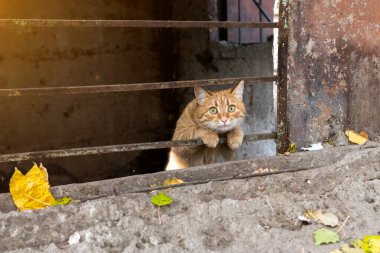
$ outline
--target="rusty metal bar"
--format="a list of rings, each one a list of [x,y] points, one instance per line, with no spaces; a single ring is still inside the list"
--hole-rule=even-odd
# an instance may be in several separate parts
[[[216,85],[231,83],[237,83],[244,79],[247,83],[268,82],[272,82],[277,80],[277,76],[263,76],[261,77],[243,77],[233,78],[213,79],[209,79],[189,81],[158,82],[150,83],[123,84],[105,85],[80,86],[60,87],[27,88],[5,89],[0,89],[0,96],[19,96],[46,95],[69,94],[97,93],[104,92],[113,92],[130,91],[149,90],[164,89],[179,88]]]
[[[279,12],[279,21],[280,29],[279,27],[278,48],[278,72],[277,95],[277,132],[278,136],[277,151],[279,153],[283,153],[287,151],[289,143],[288,136],[287,104],[287,69],[288,47],[288,1],[280,1]]]
[[[0,19],[0,27],[22,28],[27,27],[113,27],[136,28],[279,28],[278,23],[272,22],[265,23],[261,22],[245,22],[223,21],[174,21],[152,20],[73,20],[51,19]]]
[[[54,158],[65,157],[81,156],[88,155],[96,155],[110,153],[124,152],[157,149],[161,149],[173,147],[190,146],[196,146],[203,145],[203,142],[199,139],[195,140],[177,141],[150,142],[148,143],[138,143],[117,145],[103,146],[93,147],[77,148],[57,150],[42,151],[21,153],[9,154],[0,155],[0,163],[5,162],[15,162],[27,160],[33,160]],[[254,141],[270,139],[276,139],[276,133],[272,133],[268,134],[253,134],[244,136],[244,141]],[[219,143],[226,143],[226,137],[220,138]]]

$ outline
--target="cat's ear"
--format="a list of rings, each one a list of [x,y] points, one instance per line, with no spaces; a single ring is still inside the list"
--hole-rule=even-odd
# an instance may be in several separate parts
[[[241,100],[243,99],[244,83],[244,81],[241,81],[240,83],[231,89],[231,94],[232,94],[237,98]]]
[[[200,87],[195,87],[194,89],[194,93],[199,105],[202,105],[205,101],[210,95],[210,93],[204,89]]]

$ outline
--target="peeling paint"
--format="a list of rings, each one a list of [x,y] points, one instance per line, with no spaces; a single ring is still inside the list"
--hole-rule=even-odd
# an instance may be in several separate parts
[[[312,50],[314,45],[315,45],[315,42],[311,39],[310,38],[307,44],[306,45],[306,49],[305,47],[306,51],[306,55],[309,55],[313,56]]]

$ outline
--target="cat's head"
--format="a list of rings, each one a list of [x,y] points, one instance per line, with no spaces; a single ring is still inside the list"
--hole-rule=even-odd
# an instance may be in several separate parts
[[[243,123],[245,115],[246,109],[242,100],[243,99],[244,81],[241,81],[240,83],[231,89],[216,91],[215,92],[207,91],[200,87],[195,87],[194,91],[198,104],[196,114],[196,116],[200,125],[219,133],[224,133],[229,131]]]

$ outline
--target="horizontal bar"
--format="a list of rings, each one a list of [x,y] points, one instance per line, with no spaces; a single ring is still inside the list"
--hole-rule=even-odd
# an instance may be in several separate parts
[[[278,28],[278,23],[272,22],[246,22],[224,21],[177,21],[155,20],[75,20],[53,19],[0,19],[0,27],[15,27],[19,28],[28,27],[113,27],[136,28]]]
[[[97,155],[102,154],[124,152],[144,150],[161,149],[173,147],[192,146],[198,146],[203,145],[203,142],[199,139],[195,140],[177,141],[150,142],[146,143],[123,144],[121,145],[99,146],[95,147],[77,148],[57,150],[42,151],[21,153],[9,154],[0,155],[0,163],[5,162],[15,162],[29,160],[47,159],[51,158],[70,157],[74,156]],[[276,139],[276,133],[272,133],[268,134],[253,134],[244,136],[244,141],[254,141],[270,139]],[[226,138],[220,138],[219,143],[226,143]]]
[[[0,89],[0,96],[17,96],[46,95],[69,94],[97,93],[104,92],[116,92],[129,91],[150,90],[163,89],[180,88],[200,86],[206,86],[240,82],[242,80],[249,83],[264,82],[271,82],[277,80],[277,76],[263,76],[261,77],[244,77],[232,78],[214,79],[210,79],[187,81],[160,82],[146,83],[124,84],[102,85],[80,86],[58,87],[29,88],[4,89]]]

